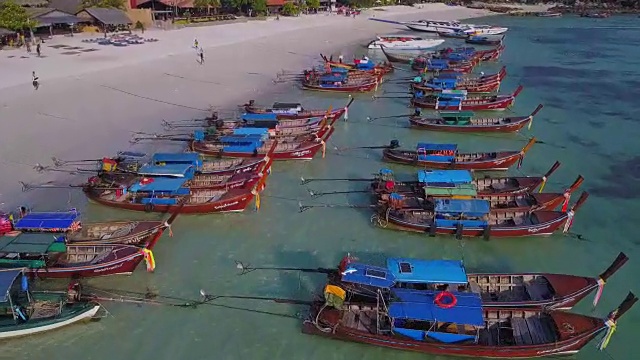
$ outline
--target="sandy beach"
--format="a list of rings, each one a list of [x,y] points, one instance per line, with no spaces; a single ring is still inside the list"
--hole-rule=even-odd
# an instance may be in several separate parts
[[[1,52],[0,115],[3,129],[0,133],[1,202],[8,208],[25,202],[35,206],[36,197],[46,197],[52,209],[60,208],[69,195],[65,191],[21,192],[19,181],[36,182],[62,179],[65,174],[51,172],[38,174],[33,168],[36,163],[50,164],[53,156],[63,159],[96,158],[130,148],[131,131],[160,131],[162,119],[173,120],[205,116],[210,105],[222,109],[232,109],[249,99],[260,99],[261,95],[292,84],[274,85],[272,81],[276,73],[284,69],[296,71],[317,61],[319,53],[336,53],[357,43],[365,43],[376,35],[401,30],[402,26],[367,20],[371,17],[398,20],[415,20],[425,18],[437,20],[457,20],[489,15],[488,11],[426,3],[422,8],[388,7],[381,10],[368,10],[356,18],[325,14],[231,24],[166,31],[154,30],[145,32],[144,37],[158,38],[159,42],[121,48],[82,43],[89,36],[57,37],[43,45],[43,59],[19,50]],[[193,42],[196,37],[204,48],[205,65],[197,63]],[[69,51],[52,47],[60,44],[81,47],[76,54],[62,54]],[[41,86],[36,92],[31,85],[31,71],[39,74]],[[99,50],[86,52],[80,51],[91,48]],[[46,205],[37,200],[39,208]],[[168,144],[158,144],[165,150]]]

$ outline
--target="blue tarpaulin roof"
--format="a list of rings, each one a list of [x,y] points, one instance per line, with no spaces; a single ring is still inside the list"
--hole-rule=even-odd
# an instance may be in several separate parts
[[[348,69],[339,67],[332,67],[331,70],[332,73],[343,74],[344,74],[348,73]]]
[[[404,258],[389,258],[387,261],[387,267],[397,282],[416,283],[459,284],[468,284],[467,275],[463,263],[457,260],[427,260]]]
[[[384,288],[389,288],[394,285],[394,280],[393,276],[388,269],[381,267],[358,263],[349,263],[342,275],[342,281],[347,282]]]
[[[484,326],[484,321],[482,309],[482,302],[480,296],[475,293],[466,293],[452,292],[457,299],[457,305],[448,309],[441,308],[435,304],[435,298],[439,292],[437,291],[420,291],[405,289],[395,289],[391,292],[397,300],[391,302],[389,306],[389,315],[393,318],[400,318],[427,321],[448,322],[464,325]]]
[[[136,183],[130,186],[129,191],[134,192],[158,192],[171,193],[175,192],[180,189],[183,185],[188,179],[181,177],[154,177],[152,182],[146,184]]]
[[[251,136],[255,135],[260,136],[264,135],[264,128],[244,127],[243,128],[239,128],[234,130],[234,135],[247,136]]]
[[[457,199],[436,199],[435,212],[438,213],[463,213],[470,216],[475,216],[479,217],[489,213],[490,209],[490,202],[486,200],[474,199],[467,200]]]
[[[200,161],[200,154],[193,152],[189,152],[185,153],[157,153],[152,156],[151,163],[159,163],[163,162],[168,163],[183,163],[198,164]]]
[[[418,173],[418,181],[422,183],[443,183],[464,184],[471,183],[473,179],[471,172],[467,170],[419,170]]]
[[[260,114],[246,113],[242,115],[242,120],[251,121],[256,121],[277,120],[277,114],[275,113],[266,113]]]
[[[442,144],[422,143],[418,143],[416,148],[419,150],[431,151],[448,150],[452,150],[456,151],[457,149],[457,144]]]
[[[343,76],[326,75],[328,76],[323,76],[319,79],[323,82],[340,82],[345,80],[347,78]]]
[[[35,212],[29,213],[16,222],[15,227],[16,230],[20,230],[59,229],[64,230],[70,228],[80,215],[77,211],[69,211],[67,212]]]
[[[0,270],[0,302],[9,302],[9,294],[12,286],[16,279],[23,271],[23,269],[10,269],[6,270]]]
[[[138,173],[142,175],[149,176],[165,176],[178,177],[183,178],[189,176],[189,170],[194,166],[190,164],[167,164],[165,165],[144,165],[139,169]]]

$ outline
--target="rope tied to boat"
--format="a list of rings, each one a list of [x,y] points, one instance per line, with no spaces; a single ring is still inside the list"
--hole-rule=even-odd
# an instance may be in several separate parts
[[[606,284],[606,280],[602,279],[603,278],[598,278],[597,282],[598,288],[595,296],[593,302],[593,307],[595,308],[600,299],[603,292],[604,286]]]
[[[605,335],[601,341],[598,345],[598,349],[602,351],[603,350],[607,347],[613,334],[616,330],[617,325],[616,325],[615,321],[611,318],[610,318],[604,323],[607,327],[607,331]]]
[[[568,232],[572,225],[574,216],[574,210],[570,210],[567,214],[567,218],[563,231],[565,234]]]

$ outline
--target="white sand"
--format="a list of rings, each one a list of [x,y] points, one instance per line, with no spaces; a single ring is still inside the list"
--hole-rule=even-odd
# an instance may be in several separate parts
[[[356,42],[365,43],[375,35],[393,32],[404,27],[368,20],[370,16],[398,20],[415,20],[425,18],[441,20],[455,20],[488,15],[487,11],[425,3],[422,9],[406,7],[390,7],[383,11],[369,10],[355,19],[336,15],[318,15],[262,21],[165,31],[147,31],[143,36],[158,38],[159,42],[121,48],[82,43],[83,36],[56,38],[41,48],[45,58],[19,58],[27,53],[22,50],[0,51],[0,201],[7,207],[23,203],[36,204],[36,197],[50,199],[50,209],[63,208],[68,195],[66,191],[45,191],[22,193],[18,181],[37,182],[59,178],[61,173],[38,174],[32,168],[37,163],[50,164],[52,155],[63,159],[96,158],[129,148],[130,131],[159,131],[161,118],[169,120],[203,116],[210,105],[228,109],[249,99],[259,97],[261,91],[272,91],[274,74],[283,69],[301,69],[316,62],[319,53],[335,53],[342,48],[348,49]],[[50,48],[57,43],[100,50],[79,55],[61,55],[65,50]],[[205,49],[205,65],[198,65],[192,45],[195,37]],[[31,85],[31,71],[36,71],[41,81],[40,89],[35,92]],[[148,99],[156,99],[186,106],[179,107]],[[37,201],[42,210],[44,201]],[[74,198],[83,196],[75,191]]]

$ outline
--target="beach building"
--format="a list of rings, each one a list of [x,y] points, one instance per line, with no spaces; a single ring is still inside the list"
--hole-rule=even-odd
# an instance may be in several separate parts
[[[118,9],[108,8],[87,8],[75,14],[79,18],[84,22],[87,22],[102,29],[105,32],[114,30],[119,27],[127,27],[133,23],[124,11]]]

